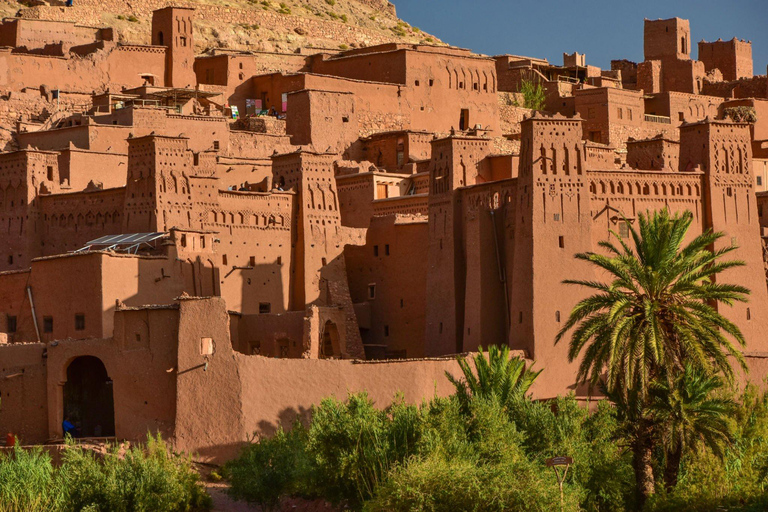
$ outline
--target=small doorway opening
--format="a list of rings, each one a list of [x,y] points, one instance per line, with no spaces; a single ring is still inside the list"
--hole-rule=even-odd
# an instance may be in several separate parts
[[[469,110],[467,109],[461,109],[461,114],[459,124],[459,130],[463,131],[468,129],[469,125],[470,127],[469,120]]]
[[[337,327],[331,320],[326,322],[321,340],[321,358],[340,357],[339,340],[339,335]]]
[[[73,360],[67,368],[67,378],[64,388],[64,412],[63,419],[74,427],[69,433],[74,437],[111,437],[115,435],[114,409],[112,382],[108,375],[105,367],[101,360],[93,356],[81,356]]]

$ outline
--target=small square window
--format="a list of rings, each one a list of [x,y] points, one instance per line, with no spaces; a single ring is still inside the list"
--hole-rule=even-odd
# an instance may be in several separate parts
[[[250,256],[249,259],[249,266],[251,267],[255,267],[256,265],[256,260],[255,256]]]
[[[629,226],[627,222],[620,222],[619,225],[619,236],[622,238],[629,238],[630,234]]]
[[[214,352],[214,343],[212,338],[208,337],[202,337],[201,340],[201,355],[212,355]]]
[[[420,85],[420,81],[419,80],[415,80],[415,86],[419,86]]]
[[[373,253],[374,257],[378,257],[379,253],[379,250],[378,245],[374,245],[373,249]]]
[[[429,85],[431,88],[434,84],[434,81],[435,80],[431,79],[429,81]]]
[[[282,258],[283,257],[279,256],[277,258],[277,264],[280,265],[282,264]]]
[[[385,247],[385,255],[389,256],[390,254],[390,248],[389,244],[386,244]]]
[[[376,285],[374,284],[369,284],[368,287],[368,298],[371,300],[375,299],[376,295]]]
[[[80,331],[85,330],[85,315],[83,314],[76,314],[75,317],[75,330]]]
[[[558,240],[558,244],[560,248],[564,248],[564,238],[563,236],[559,236]]]
[[[762,185],[762,178],[761,176],[757,176],[756,179],[757,185],[760,186]]]
[[[223,254],[222,257],[222,263],[223,265],[227,265],[228,263],[228,259],[226,254]]]
[[[384,327],[384,336],[387,337],[389,336],[389,327],[390,326],[386,325]]]
[[[555,312],[555,319],[558,324],[561,320],[560,312],[559,310]]]
[[[220,149],[220,143],[218,140],[214,140],[213,143],[213,149],[217,151]]]
[[[271,311],[271,303],[264,302],[260,302],[262,303],[259,303],[259,314],[269,314]]]
[[[17,317],[15,316],[10,316],[10,314],[7,318],[7,327],[8,333],[15,333],[17,330]]]
[[[678,117],[680,122],[684,121],[684,113],[682,112],[678,112]]]
[[[50,316],[45,316],[43,319],[43,332],[46,333],[52,333],[53,331],[53,318]]]

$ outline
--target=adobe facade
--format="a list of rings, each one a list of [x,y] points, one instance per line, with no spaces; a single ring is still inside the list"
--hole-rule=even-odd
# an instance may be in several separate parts
[[[753,76],[750,43],[737,40],[699,44],[699,61],[692,58],[691,27],[686,19],[645,20],[645,62],[613,61],[611,71],[589,65],[584,54],[564,52],[562,65],[512,54],[489,57],[447,46],[389,43],[343,51],[305,49],[297,53],[215,51],[196,56],[193,41],[195,17],[208,11],[170,6],[154,12],[149,45],[120,45],[109,28],[20,17],[0,24],[0,87],[16,114],[0,118],[8,129],[0,162],[0,425],[31,443],[60,438],[63,419],[77,423],[80,435],[140,439],[149,431],[161,431],[179,447],[215,461],[229,458],[252,432],[268,433],[306,415],[322,397],[366,389],[381,407],[400,389],[409,401],[451,393],[444,371],[457,372],[454,356],[503,343],[544,370],[532,391],[537,399],[572,392],[584,400],[592,391],[574,386],[577,363],[568,363],[566,344],[554,345],[554,337],[585,291],[561,284],[564,279],[600,279],[592,268],[574,260],[575,253],[600,250],[599,241],[626,235],[641,212],[663,209],[695,215],[689,238],[710,229],[723,232],[747,266],[729,271],[728,280],[750,286],[750,301],[722,311],[745,332],[749,379],[759,383],[768,372],[768,295],[765,235],[768,231],[768,89],[765,76]],[[530,80],[543,86],[546,104],[539,113],[519,106],[519,87]]]

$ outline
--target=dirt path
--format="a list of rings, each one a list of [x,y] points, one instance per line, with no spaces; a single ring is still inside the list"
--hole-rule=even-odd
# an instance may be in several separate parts
[[[212,482],[208,481],[204,483],[207,491],[213,499],[213,507],[212,512],[262,512],[260,507],[232,499],[226,493],[228,485],[223,482]],[[299,498],[286,498],[280,503],[279,512],[337,512],[341,509],[334,508],[328,503],[322,500],[306,500]]]
[[[252,506],[245,502],[234,500],[226,494],[226,490],[228,486],[224,483],[220,482],[216,483],[210,482],[205,482],[206,488],[213,500],[213,507],[212,512],[260,512],[260,507],[256,506]]]

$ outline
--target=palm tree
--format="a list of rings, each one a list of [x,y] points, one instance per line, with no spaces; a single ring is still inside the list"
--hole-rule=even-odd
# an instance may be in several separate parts
[[[456,395],[463,407],[467,407],[472,396],[495,397],[503,404],[507,404],[510,400],[523,397],[542,370],[534,371],[527,367],[525,360],[519,357],[510,358],[510,350],[508,346],[498,347],[493,345],[489,347],[487,360],[481,347],[473,359],[476,372],[472,369],[466,357],[458,355],[457,360],[464,378],[458,381],[453,375],[446,371],[446,376],[456,388]]]
[[[720,393],[726,385],[720,377],[706,375],[687,364],[683,372],[675,378],[671,385],[666,379],[651,385],[651,410],[665,449],[666,459],[664,474],[665,486],[670,490],[676,486],[678,478],[681,459],[684,451],[694,449],[701,442],[712,450],[717,456],[722,458],[724,446],[731,443],[733,438],[734,422],[731,417],[737,406],[734,400]]]
[[[734,374],[728,358],[732,357],[746,370],[744,358],[729,337],[742,346],[746,343],[739,327],[718,312],[717,303],[731,305],[736,301],[746,301],[749,290],[742,286],[718,283],[714,276],[730,268],[745,265],[740,261],[722,259],[736,248],[732,245],[714,251],[710,249],[724,234],[709,231],[682,245],[693,218],[690,212],[672,215],[666,210],[638,215],[639,231],[630,225],[632,245],[612,231],[618,242],[603,241],[599,244],[608,255],[591,252],[578,254],[576,258],[591,263],[606,273],[610,282],[569,280],[564,283],[587,287],[596,293],[577,303],[556,339],[556,344],[573,328],[568,355],[571,362],[583,353],[577,377],[578,382],[595,385],[603,381],[609,394],[623,396],[626,402],[639,401],[630,407],[639,410],[637,436],[632,445],[638,491],[641,503],[654,491],[653,474],[650,465],[652,448],[652,419],[647,411],[649,385],[660,378],[670,381],[683,372],[686,363],[707,374],[722,373],[730,383]]]

